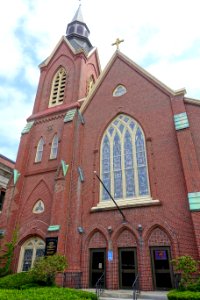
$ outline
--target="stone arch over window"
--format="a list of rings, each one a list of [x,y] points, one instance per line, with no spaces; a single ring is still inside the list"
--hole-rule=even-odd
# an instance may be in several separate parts
[[[104,133],[101,144],[100,167],[100,171],[101,177],[106,187],[114,198],[114,199],[118,201],[122,200],[141,199],[146,197],[150,198],[150,194],[148,172],[146,153],[145,137],[141,126],[132,118],[124,114],[120,114],[109,125]],[[104,202],[110,200],[110,196],[102,186],[100,188],[100,201]]]
[[[39,214],[41,213],[44,212],[45,208],[44,203],[40,198],[35,204],[32,211],[34,212],[32,213]]]
[[[55,75],[52,82],[50,99],[49,103],[49,107],[52,107],[63,103],[64,97],[65,88],[66,84],[67,76],[66,70],[62,67],[61,66]]]
[[[57,158],[58,148],[58,143],[59,141],[58,136],[56,133],[53,138],[51,148],[50,159],[55,159]]]
[[[41,162],[42,158],[44,145],[45,143],[43,137],[41,137],[38,143],[36,152],[35,161],[36,162]]]
[[[45,247],[45,243],[41,238],[37,237],[33,237],[29,239],[21,246],[20,255],[18,266],[18,272],[27,271],[33,266],[35,259],[39,257],[44,256]]]

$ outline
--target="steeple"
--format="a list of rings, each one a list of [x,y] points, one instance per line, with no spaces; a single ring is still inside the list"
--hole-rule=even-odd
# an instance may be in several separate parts
[[[79,5],[79,6],[72,21],[68,24],[66,32],[66,36],[73,48],[78,51],[82,49],[87,53],[93,48],[93,47],[88,38],[90,32],[85,22],[84,22],[81,10],[81,5]]]

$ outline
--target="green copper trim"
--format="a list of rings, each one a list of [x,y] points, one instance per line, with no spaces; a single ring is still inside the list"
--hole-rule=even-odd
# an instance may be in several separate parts
[[[178,130],[184,129],[189,127],[189,123],[188,119],[187,114],[185,111],[184,113],[182,113],[174,115],[174,117],[175,129]]]
[[[191,211],[196,210],[200,210],[200,192],[196,192],[192,193],[188,193],[188,197],[190,209]]]
[[[17,182],[20,175],[21,174],[17,171],[19,170],[14,169],[13,172],[14,180],[14,184],[15,186]]]
[[[61,160],[62,169],[63,171],[63,175],[66,176],[69,166],[69,165],[66,164],[64,160]]]
[[[59,231],[60,229],[60,225],[51,225],[48,227],[48,231],[52,231],[50,232],[55,231]]]
[[[76,109],[73,109],[69,110],[66,114],[64,118],[64,123],[66,123],[72,121],[75,115],[76,111]]]
[[[21,134],[29,133],[29,132],[32,127],[34,123],[34,121],[30,121],[32,122],[28,122],[22,131]]]

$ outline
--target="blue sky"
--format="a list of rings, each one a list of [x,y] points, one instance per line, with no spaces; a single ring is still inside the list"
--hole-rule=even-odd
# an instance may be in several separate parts
[[[200,99],[200,81],[199,77],[200,63],[200,35],[199,0],[150,0],[126,0],[122,1],[110,0],[82,0],[82,10],[84,18],[91,32],[90,40],[98,49],[102,67],[103,69],[116,49],[110,45],[118,38],[124,38],[124,42],[119,49],[126,55],[172,89],[186,88],[188,97]],[[22,130],[25,126],[27,117],[31,115],[39,78],[39,71],[38,66],[45,58],[49,56],[60,39],[65,33],[67,25],[72,19],[79,4],[78,0],[8,0],[1,6],[0,15],[0,40],[1,44],[0,51],[0,153],[15,160]]]

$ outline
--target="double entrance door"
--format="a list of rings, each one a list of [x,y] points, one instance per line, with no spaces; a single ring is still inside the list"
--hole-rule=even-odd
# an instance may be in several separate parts
[[[119,258],[119,288],[123,289],[127,289],[131,288],[137,274],[137,266],[136,249],[134,248],[119,248],[119,254],[118,252]],[[98,280],[102,275],[104,272],[104,277],[103,284],[105,288],[105,279],[106,271],[105,273],[106,259],[106,249],[91,249],[90,252],[90,287],[94,288]]]

